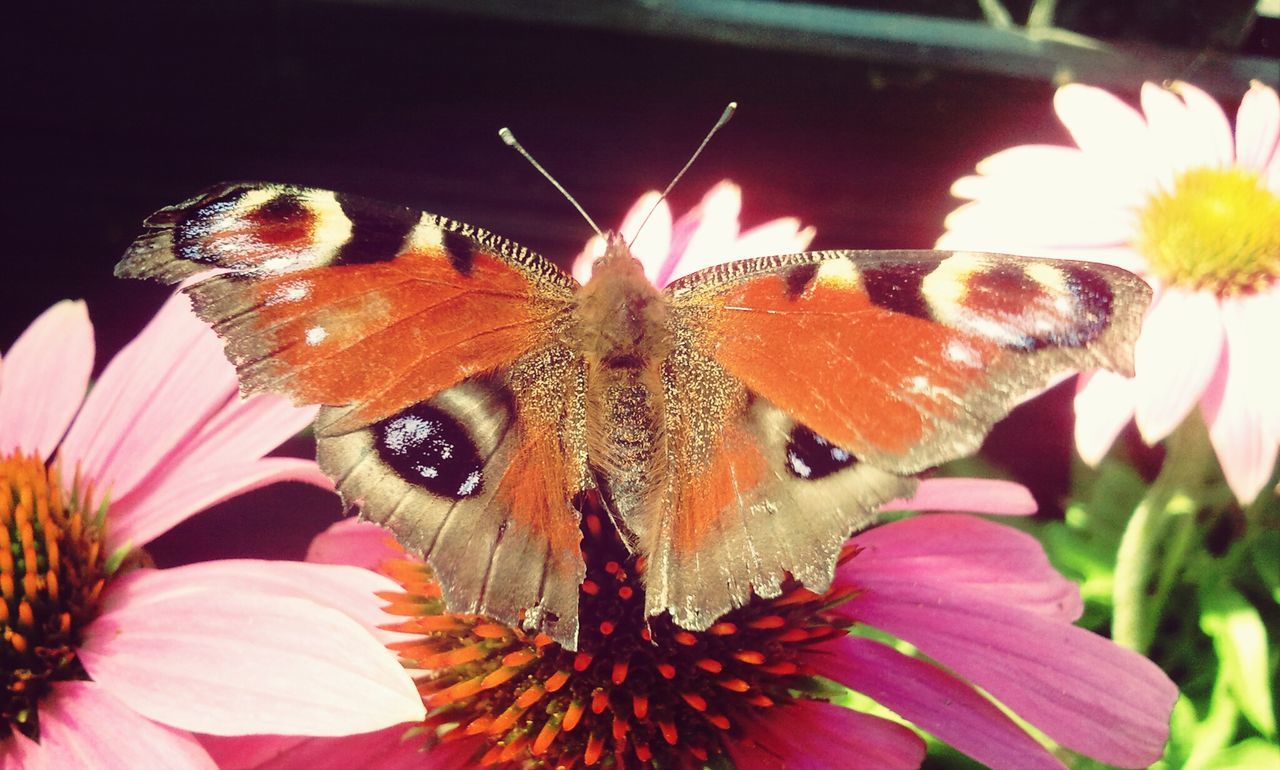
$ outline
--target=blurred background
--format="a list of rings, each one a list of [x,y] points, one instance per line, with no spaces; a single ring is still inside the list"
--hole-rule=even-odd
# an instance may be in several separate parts
[[[1069,141],[1050,108],[1055,85],[1074,80],[1107,87],[1132,101],[1143,80],[1187,79],[1211,91],[1232,114],[1250,79],[1280,81],[1280,1],[1162,0],[1122,3],[1101,0],[924,0],[806,3],[777,0],[637,0],[612,2],[443,0],[226,0],[214,3],[133,2],[80,9],[49,3],[12,17],[4,34],[0,120],[5,140],[0,349],[7,348],[30,320],[59,298],[86,298],[97,330],[99,369],[159,308],[167,288],[111,278],[112,267],[148,213],[222,179],[261,179],[332,188],[414,206],[489,228],[567,265],[591,233],[562,197],[496,138],[499,126],[509,126],[603,226],[615,226],[641,192],[665,186],[730,99],[741,109],[670,198],[678,216],[723,177],[743,186],[743,227],[790,214],[817,228],[814,248],[930,247],[956,203],[947,188],[981,158],[1010,144]],[[157,541],[152,552],[161,564],[237,555],[300,556],[311,536],[341,515],[333,497],[307,488],[273,488],[246,496],[194,519]],[[1071,463],[1068,385],[1024,406],[992,435],[985,457],[1004,472],[1032,486],[1048,517],[1060,513]],[[308,440],[297,439],[285,451],[310,453]]]

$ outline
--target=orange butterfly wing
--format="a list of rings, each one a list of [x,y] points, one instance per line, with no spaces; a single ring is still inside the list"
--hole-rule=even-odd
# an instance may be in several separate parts
[[[316,423],[319,460],[344,497],[432,563],[453,611],[486,613],[506,622],[547,630],[571,645],[576,638],[577,588],[584,576],[573,496],[589,485],[582,432],[581,359],[561,343],[577,284],[541,257],[489,233],[445,218],[325,191],[282,185],[228,184],[156,213],[117,268],[117,275],[177,281],[213,268],[221,273],[187,287],[197,312],[223,337],[246,392],[280,391],[300,402],[326,405]]]
[[[911,474],[976,450],[993,423],[1026,396],[1070,369],[1100,367],[1126,371],[1150,290],[1137,277],[1108,266],[979,254],[936,252],[817,252],[727,264],[683,279],[668,288],[678,346],[665,365],[675,400],[667,409],[668,478],[663,498],[636,527],[649,558],[649,613],[668,610],[684,625],[704,627],[755,592],[775,595],[786,571],[817,591],[828,585],[841,543],[885,501],[912,492]],[[680,400],[681,390],[710,397]]]

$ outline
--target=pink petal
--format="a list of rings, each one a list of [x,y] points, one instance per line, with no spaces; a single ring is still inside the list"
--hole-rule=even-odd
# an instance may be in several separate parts
[[[925,744],[914,732],[894,722],[819,701],[800,700],[782,707],[774,709],[764,718],[750,721],[745,733],[756,746],[735,742],[728,744],[737,770],[829,770],[834,767],[855,767],[859,770],[916,770],[925,757]]]
[[[1223,331],[1217,297],[1207,292],[1190,292],[1170,286],[1148,312],[1135,347],[1135,419],[1145,442],[1153,444],[1164,438],[1185,419],[1202,395],[1214,373],[1223,346]]]
[[[161,768],[177,770],[214,770],[217,765],[191,734],[149,720],[118,700],[96,682],[82,681],[55,682],[53,694],[42,702],[40,711],[41,739],[36,767],[46,767],[52,770],[136,770],[140,768]]]
[[[1076,417],[1074,437],[1077,449],[1084,461],[1091,466],[1096,466],[1105,456],[1118,435],[1134,414],[1134,380],[1109,371],[1098,370],[1081,375],[1074,403]]]
[[[385,602],[376,595],[382,592],[399,592],[402,588],[397,582],[379,573],[354,566],[271,560],[228,559],[197,563],[160,571],[150,579],[149,590],[178,592],[196,587],[246,595],[259,594],[308,600],[322,606],[331,607],[350,617],[372,633],[382,645],[405,639],[403,634],[381,630],[376,627],[397,620],[381,610]],[[113,593],[108,601],[108,607],[118,606],[122,599]]]
[[[786,217],[773,220],[753,228],[741,234],[732,246],[736,259],[743,259],[801,252],[805,250],[811,242],[816,232],[813,227],[802,227],[799,218]]]
[[[47,460],[62,437],[84,398],[94,361],[93,329],[84,301],[65,300],[55,304],[39,316],[19,337],[8,352],[0,369],[0,454],[19,448],[39,455],[42,460]]]
[[[618,231],[626,241],[630,243],[633,256],[642,262],[646,276],[654,283],[671,251],[672,214],[668,204],[657,191],[649,191],[640,197],[628,211]],[[580,284],[584,284],[590,279],[595,259],[603,255],[605,248],[605,240],[599,236],[593,236],[572,263],[571,274]],[[643,223],[644,228],[636,238],[637,231]],[[648,223],[643,222],[648,216]]]
[[[585,247],[572,262],[571,274],[579,284],[586,284],[591,277],[594,261],[604,254],[605,248],[605,240],[600,236],[594,235],[588,241]]]
[[[1110,93],[1098,88],[1077,84],[1070,84],[1059,88],[1054,97],[1054,109],[1078,146],[1087,153],[1099,155],[1100,162],[1130,160],[1140,157],[1147,139],[1146,126],[1138,112]]]
[[[270,457],[251,462],[203,468],[195,461],[182,463],[157,482],[149,481],[118,503],[111,506],[112,522],[107,532],[110,548],[116,548],[126,544],[143,545],[195,514],[238,495],[279,482],[293,481],[331,489],[332,483],[313,460],[287,457]]]
[[[202,741],[222,770],[295,770],[303,768],[374,768],[381,770],[458,770],[475,766],[470,762],[483,745],[483,736],[452,741],[424,750],[424,737],[409,732],[414,725],[399,725],[375,732],[334,738],[321,738],[282,736],[242,736],[236,737],[202,736]]]
[[[1275,335],[1280,326],[1280,294],[1270,292],[1253,297],[1223,300],[1222,313],[1227,339],[1225,362],[1225,382],[1220,382],[1205,395],[1204,411],[1211,439],[1228,484],[1242,504],[1252,502],[1270,479],[1280,441],[1280,413],[1275,387],[1280,378],[1280,361],[1275,352]]]
[[[700,204],[681,218],[673,227],[671,253],[657,277],[656,285],[664,286],[675,280],[698,270],[735,259],[733,244],[738,235],[742,196],[741,187],[725,179],[713,187],[703,198]]]
[[[209,578],[187,581],[164,573],[179,570],[139,570],[118,579],[112,586],[106,609],[89,627],[79,657],[95,682],[137,711],[164,724],[216,735],[259,733],[337,735],[365,732],[423,718],[425,709],[412,681],[396,660],[365,628],[343,612],[294,596],[236,590]]]
[[[1274,89],[1255,80],[1241,101],[1236,122],[1236,163],[1264,174],[1277,149],[1277,144],[1280,140],[1280,99]]]
[[[1235,153],[1232,128],[1227,117],[1219,104],[1202,90],[1188,83],[1178,81],[1173,84],[1173,89],[1184,101],[1187,106],[1187,115],[1193,140],[1199,150],[1197,154],[1206,166],[1219,167],[1229,166],[1233,161]]]
[[[868,624],[899,637],[988,692],[1059,743],[1087,756],[1123,767],[1144,767],[1160,757],[1168,734],[1168,720],[1178,689],[1152,662],[1093,633],[1018,608],[966,598],[953,604],[945,596],[924,604],[916,594],[865,591],[846,604],[849,613]]]
[[[404,558],[405,554],[388,530],[376,524],[351,517],[338,521],[316,536],[311,542],[305,560],[314,563],[345,564],[376,571],[385,559]]]
[[[41,754],[41,746],[15,731],[0,745],[0,770],[54,770],[48,760],[48,754]]]
[[[828,645],[807,660],[819,674],[864,694],[946,743],[995,770],[1064,770],[1064,766],[992,703],[967,684],[926,662],[910,657],[871,639],[848,636]]]
[[[909,595],[927,603],[961,605],[967,601],[1001,603],[1069,623],[1080,616],[1083,606],[1077,587],[1052,568],[1039,542],[1030,535],[1007,526],[967,515],[936,514],[911,517],[862,532],[852,538],[860,552],[837,570],[836,585],[854,587],[892,596],[902,602]],[[855,610],[848,609],[849,616],[857,617]]]
[[[672,228],[672,215],[670,207],[657,191],[649,191],[640,197],[625,217],[619,231],[627,242],[631,243],[632,254],[643,264],[645,275],[656,285],[656,280],[670,251]],[[644,230],[638,230],[643,222]]]
[[[897,511],[944,511],[967,512],[1009,515],[1029,515],[1037,512],[1037,505],[1029,490],[1020,484],[1011,481],[961,478],[930,478],[922,481],[911,498],[897,499],[880,506],[880,512]]]
[[[220,340],[191,311],[186,295],[175,294],[141,333],[111,361],[91,391],[60,449],[60,457],[72,468],[78,463],[85,477],[96,482],[98,490],[114,499],[123,498],[195,434],[236,395],[237,383],[234,369],[223,356]]]

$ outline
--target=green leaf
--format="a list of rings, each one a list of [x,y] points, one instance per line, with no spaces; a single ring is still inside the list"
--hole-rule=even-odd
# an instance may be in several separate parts
[[[1162,766],[1169,768],[1180,768],[1185,766],[1187,759],[1192,753],[1199,724],[1199,718],[1195,706],[1185,693],[1181,693],[1173,708],[1170,723],[1170,737],[1162,761]]]
[[[1253,564],[1263,584],[1270,592],[1273,601],[1280,605],[1280,531],[1268,530],[1258,535],[1252,549]]]
[[[1276,733],[1275,714],[1270,686],[1268,641],[1266,628],[1257,610],[1238,591],[1220,582],[1215,586],[1204,586],[1200,593],[1200,628],[1212,638],[1220,665],[1219,676],[1226,684],[1244,716],[1263,736],[1274,737]]]
[[[1204,770],[1262,770],[1266,768],[1280,768],[1280,746],[1263,738],[1254,737],[1245,740],[1220,752],[1203,766]]]
[[[1228,689],[1225,679],[1219,678],[1215,683],[1208,710],[1204,719],[1195,730],[1190,742],[1191,750],[1190,754],[1181,770],[1201,770],[1228,745],[1235,733],[1239,714],[1239,709]]]

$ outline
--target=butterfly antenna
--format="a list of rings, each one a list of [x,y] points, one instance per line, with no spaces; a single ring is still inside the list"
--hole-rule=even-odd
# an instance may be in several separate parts
[[[631,243],[633,243],[658,207],[696,160],[712,138],[719,130],[729,122],[738,106],[736,101],[731,101],[726,107],[722,114],[684,165],[667,186],[653,206],[645,216],[632,239]]]
[[[604,235],[597,225],[583,208],[547,170],[533,158],[529,152],[521,145],[509,128],[503,126],[498,133],[503,142],[514,149],[522,156],[538,171],[569,201],[588,223],[595,232],[603,239]]]

